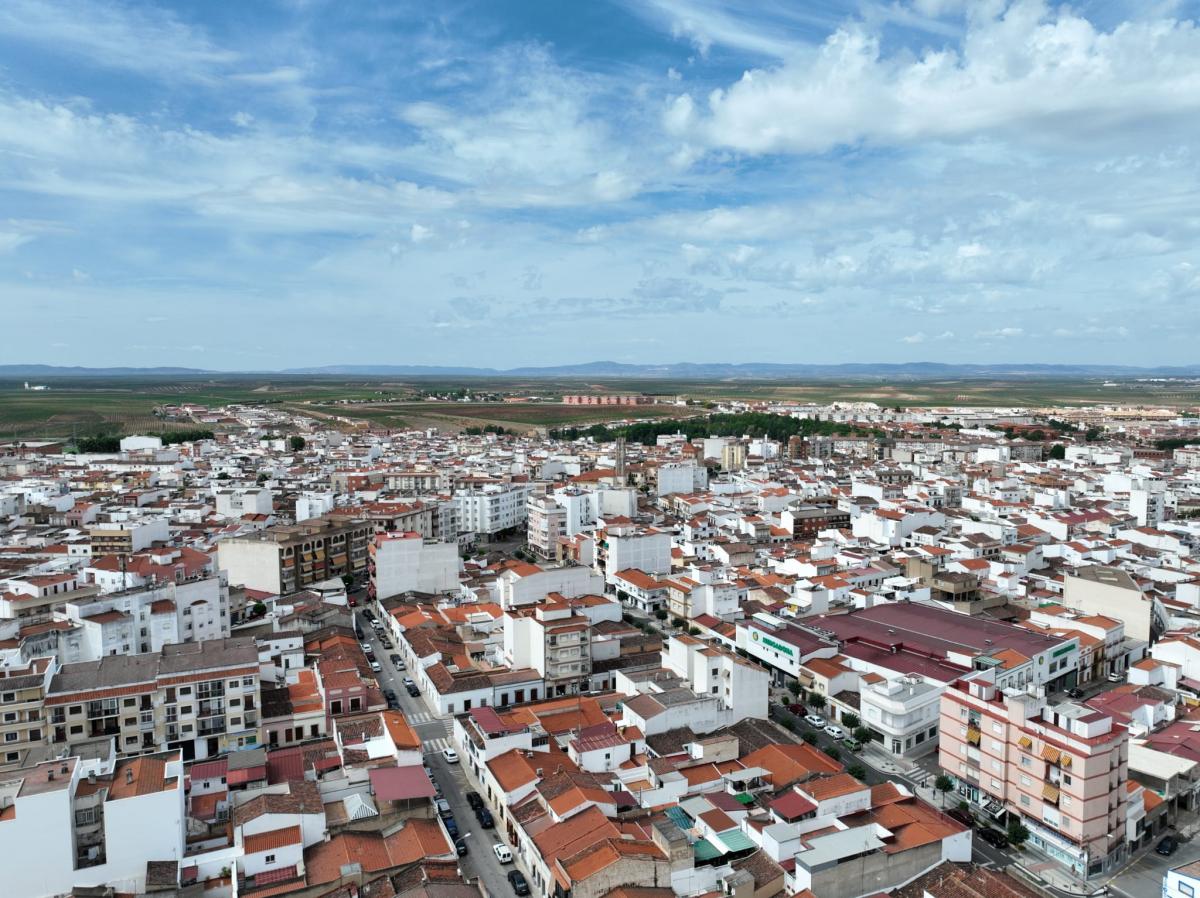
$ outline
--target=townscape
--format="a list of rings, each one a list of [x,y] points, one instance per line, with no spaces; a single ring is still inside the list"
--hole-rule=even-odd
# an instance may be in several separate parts
[[[397,430],[258,404],[164,406],[162,428],[104,446],[29,439],[0,443],[0,853],[5,898],[147,894],[192,898],[536,896],[540,898],[825,898],[1066,895],[1189,896],[1200,883],[1195,851],[1200,785],[1200,419],[1178,409],[1139,407],[986,408],[721,400],[691,419],[639,419],[645,399],[596,395],[566,403],[628,406],[629,420],[559,431]],[[725,436],[687,436],[701,422],[720,419]]]

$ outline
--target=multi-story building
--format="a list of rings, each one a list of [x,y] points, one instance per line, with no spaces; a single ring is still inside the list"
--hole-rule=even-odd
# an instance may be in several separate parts
[[[256,488],[228,489],[216,490],[214,494],[216,513],[226,517],[239,518],[244,515],[271,514],[273,509],[273,495],[270,489],[260,487]]]
[[[150,548],[156,542],[167,542],[170,536],[166,517],[146,517],[97,522],[91,525],[88,530],[92,557],[98,557],[109,554],[127,555]]]
[[[1006,813],[1021,822],[1030,832],[1029,843],[1083,878],[1109,871],[1124,860],[1129,744],[1128,731],[1105,714],[1073,702],[1054,704],[1030,692],[1000,691],[994,669],[974,672],[951,684],[942,695],[938,762],[957,781],[960,794],[998,817]]]
[[[1200,861],[1192,861],[1168,870],[1164,876],[1162,891],[1162,898],[1194,898],[1200,891]]]
[[[529,483],[518,482],[514,483],[495,483],[455,491],[454,499],[459,530],[488,536],[519,526],[526,521],[527,513],[526,502],[532,488]]]
[[[671,570],[671,535],[667,532],[625,523],[614,524],[607,526],[602,532],[603,559],[608,581],[612,583],[617,572],[632,569],[640,570],[649,574],[665,574]]]
[[[541,497],[530,497],[527,503],[527,518],[528,542],[531,549],[542,558],[553,559],[559,556],[559,541],[594,528],[599,514],[600,496],[596,493],[569,487]]]
[[[277,525],[255,533],[222,540],[218,544],[218,567],[227,572],[229,583],[279,595],[286,595],[325,580],[346,576],[356,576],[366,573],[368,565],[368,545],[375,529],[370,523],[359,521],[336,523],[326,518],[315,518],[297,524]]]
[[[781,512],[781,526],[791,528],[794,539],[805,540],[815,539],[819,532],[824,530],[846,528],[851,524],[850,512],[833,504],[800,504]]]
[[[52,680],[45,701],[50,744],[57,749],[71,749],[81,743],[101,737],[114,737],[118,753],[128,755],[172,749],[181,749],[186,760],[213,757],[227,750],[259,744],[261,695],[258,649],[253,638],[235,638],[165,646],[159,653],[107,656],[98,661],[64,665]]]
[[[67,619],[78,626],[61,637],[67,644],[66,657],[82,660],[96,660],[108,655],[155,652],[170,644],[223,638],[230,635],[230,592],[224,573],[214,576],[202,576],[189,580],[131,589],[67,603],[64,609]]]
[[[459,559],[457,543],[427,541],[417,532],[393,532],[375,535],[369,546],[370,589],[374,597],[382,599],[413,591],[435,593],[453,590],[459,585]]]
[[[585,692],[592,668],[591,657],[591,624],[587,617],[576,613],[567,601],[545,602],[531,608],[509,610],[504,617],[504,656],[512,669],[532,668],[544,679],[546,698]]]
[[[31,763],[30,752],[34,749],[40,749],[46,744],[46,723],[44,711],[44,699],[52,678],[59,668],[53,657],[40,657],[23,666],[0,667],[0,752],[0,769]]]

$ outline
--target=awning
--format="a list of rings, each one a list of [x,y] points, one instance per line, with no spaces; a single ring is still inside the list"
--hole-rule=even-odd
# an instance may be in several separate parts
[[[1044,800],[1051,802],[1057,802],[1059,797],[1059,790],[1053,785],[1049,783],[1044,783],[1042,795]]]
[[[1064,753],[1060,756],[1060,763],[1062,767],[1070,767],[1072,762],[1072,757]]]
[[[1051,763],[1058,763],[1061,753],[1058,749],[1050,745],[1044,745],[1041,751],[1041,758]]]
[[[1024,749],[1029,750],[1032,746],[1032,740],[1027,736],[1021,736],[1018,740],[1018,745]]]

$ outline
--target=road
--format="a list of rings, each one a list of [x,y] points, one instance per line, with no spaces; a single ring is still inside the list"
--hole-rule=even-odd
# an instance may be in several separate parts
[[[387,656],[396,650],[386,648],[367,621],[356,615],[364,637],[362,641],[371,645],[383,670],[375,676],[381,687],[395,692],[402,710],[422,741],[425,760],[450,807],[461,837],[465,838],[469,854],[460,859],[460,867],[467,880],[479,878],[488,896],[512,896],[513,892],[506,875],[515,865],[501,865],[492,849],[494,842],[504,840],[498,830],[483,830],[465,798],[466,793],[474,788],[468,781],[461,764],[449,764],[443,759],[442,750],[451,745],[451,718],[435,718],[421,699],[410,697],[401,683],[407,672],[396,671]]]

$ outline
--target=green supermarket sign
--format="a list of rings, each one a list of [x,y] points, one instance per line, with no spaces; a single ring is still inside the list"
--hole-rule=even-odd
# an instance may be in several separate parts
[[[789,657],[794,657],[794,652],[793,648],[761,633],[755,629],[752,633],[752,640],[783,654]]]

